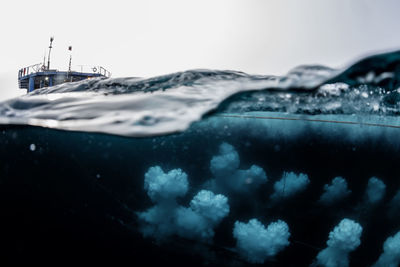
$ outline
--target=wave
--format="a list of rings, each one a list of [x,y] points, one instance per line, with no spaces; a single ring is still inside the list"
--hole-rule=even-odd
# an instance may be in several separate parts
[[[185,130],[194,122],[214,113],[240,113],[254,111],[283,112],[293,114],[323,115],[324,114],[397,116],[400,112],[400,51],[369,56],[341,70],[318,65],[300,66],[292,70],[283,76],[251,75],[236,71],[202,70],[192,70],[149,78],[140,78],[132,77],[122,78],[94,79],[60,85],[36,90],[26,95],[0,103],[0,124],[16,124],[40,126],[67,130],[97,132],[133,137],[139,137],[168,134]]]

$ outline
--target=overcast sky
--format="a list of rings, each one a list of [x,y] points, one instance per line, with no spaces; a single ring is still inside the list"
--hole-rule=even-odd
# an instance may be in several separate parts
[[[102,65],[113,73],[113,77],[130,76],[150,76],[197,68],[241,70],[248,73],[263,74],[283,74],[296,65],[319,63],[334,67],[341,67],[359,57],[373,52],[400,48],[400,15],[400,1],[396,0],[203,0],[137,0],[89,1],[20,0],[3,3],[0,13],[1,36],[0,55],[0,99],[11,97],[25,92],[17,89],[17,71],[22,67],[41,62],[47,50],[50,35],[55,37],[52,53],[52,67],[66,70],[68,66],[68,46],[73,45],[73,67],[79,70],[78,65]]]

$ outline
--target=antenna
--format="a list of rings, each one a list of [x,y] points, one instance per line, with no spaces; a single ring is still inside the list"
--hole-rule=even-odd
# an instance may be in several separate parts
[[[69,72],[71,72],[71,68],[72,56],[72,46],[69,46],[68,49],[70,52],[69,67]]]
[[[44,51],[43,64],[41,68],[42,71],[44,71],[46,67],[45,68],[46,64],[46,51]]]
[[[48,56],[48,63],[47,70],[51,69],[50,68],[50,55],[52,47],[52,43],[54,39],[54,37],[50,37],[49,53]]]

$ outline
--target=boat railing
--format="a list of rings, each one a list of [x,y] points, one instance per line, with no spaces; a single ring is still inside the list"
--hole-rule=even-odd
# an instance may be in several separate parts
[[[100,66],[99,68],[100,74],[101,74],[108,78],[109,77],[111,77],[111,72],[105,69],[104,67]]]
[[[111,72],[108,71],[108,70],[101,66],[78,65],[78,67],[79,71],[73,69],[72,68],[70,72],[90,73],[97,74],[107,77],[111,77]],[[59,70],[48,70],[44,64],[43,63],[39,63],[37,64],[31,65],[20,69],[18,73],[18,78],[21,78],[27,76],[31,74],[40,72],[53,71],[57,72]]]
[[[32,65],[31,65],[20,69],[18,73],[18,78],[20,78],[28,75],[34,73],[42,71],[43,71],[47,68],[41,63],[36,64]]]
[[[83,65],[77,65],[77,70],[79,70],[80,71],[71,70],[75,72],[86,73],[92,73],[99,74],[106,77],[110,77],[111,76],[111,72],[108,71],[108,70],[101,66]]]

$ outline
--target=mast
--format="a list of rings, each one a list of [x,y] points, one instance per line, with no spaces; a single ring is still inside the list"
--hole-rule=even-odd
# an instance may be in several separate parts
[[[72,56],[72,46],[69,46],[68,49],[70,52],[69,67],[69,72],[71,72],[71,68]]]
[[[52,47],[52,43],[54,39],[54,37],[50,37],[50,44],[49,48],[48,61],[47,70],[51,69],[50,68],[50,55]]]

